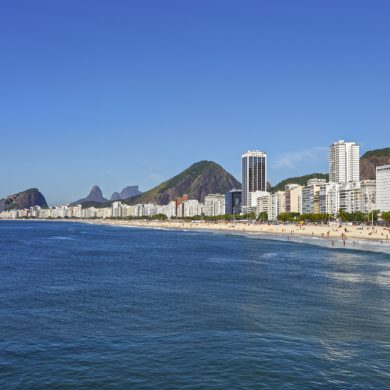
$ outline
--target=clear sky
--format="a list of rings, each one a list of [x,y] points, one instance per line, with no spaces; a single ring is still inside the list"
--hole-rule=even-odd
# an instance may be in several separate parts
[[[240,155],[249,149],[259,149],[269,153],[269,179],[273,184],[286,177],[318,171],[327,172],[327,146],[338,138],[359,142],[362,151],[390,146],[390,1],[329,0],[325,1],[198,0],[194,1],[66,0],[13,0],[0,3],[0,197],[31,187],[39,187],[51,204],[73,201],[87,194],[92,185],[98,184],[106,197],[128,185],[139,184],[141,190],[146,190],[179,172],[194,162],[205,159],[215,161],[240,178]]]

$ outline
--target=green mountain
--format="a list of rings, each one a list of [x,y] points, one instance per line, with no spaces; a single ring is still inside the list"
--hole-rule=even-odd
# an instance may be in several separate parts
[[[3,199],[0,199],[0,212],[5,210],[22,209],[29,208],[33,206],[39,206],[43,208],[47,208],[48,206],[45,198],[39,190],[35,188],[33,188],[11,195],[10,195]]]
[[[386,165],[390,164],[390,148],[385,148],[383,149],[379,149],[366,152],[360,159],[360,180],[364,180],[368,179],[375,180],[376,174],[376,166]]]
[[[176,198],[186,194],[192,199],[203,201],[205,196],[212,193],[219,193],[224,194],[234,188],[241,188],[241,185],[235,178],[219,165],[211,161],[201,161],[192,165],[181,173],[140,195],[126,199],[124,203],[130,204],[145,203],[153,202],[159,204],[167,204]]]
[[[280,191],[284,191],[287,184],[293,184],[306,185],[308,180],[313,178],[324,179],[328,180],[329,179],[329,175],[328,174],[318,173],[311,173],[313,174],[309,174],[301,176],[288,178],[283,180],[276,185],[276,186],[272,187],[272,192]]]

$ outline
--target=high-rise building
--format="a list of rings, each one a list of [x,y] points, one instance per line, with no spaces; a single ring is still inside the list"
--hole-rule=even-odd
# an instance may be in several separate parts
[[[226,214],[234,214],[232,215],[238,214],[241,212],[241,208],[242,192],[240,189],[233,189],[226,193],[225,198],[225,205],[226,211],[225,209]]]
[[[270,199],[268,218],[268,220],[277,220],[278,215],[285,212],[285,192],[283,191],[278,191],[276,192],[271,194]]]
[[[287,184],[285,187],[285,202],[286,212],[289,213],[301,213],[302,211],[302,186],[297,184]]]
[[[267,192],[264,192],[264,195],[257,198],[256,216],[257,216],[261,213],[266,213],[269,215],[271,214],[272,210],[270,209],[272,205],[271,202],[271,194]]]
[[[215,216],[224,215],[225,213],[225,195],[219,194],[210,194],[205,197],[203,212],[204,210],[204,215],[209,216]]]
[[[375,210],[376,210],[376,181],[374,180],[364,180],[360,182],[360,211],[364,213],[369,213]]]
[[[390,165],[385,165],[383,166],[378,166],[376,169],[376,207],[381,211],[390,211]]]
[[[360,211],[361,207],[361,197],[360,182],[350,182],[341,184],[340,189],[340,210],[349,213],[354,213]]]
[[[320,179],[314,178],[307,181],[307,186],[302,188],[302,214],[316,214],[320,212],[320,201],[319,197],[321,185],[325,185],[326,181],[325,179]]]
[[[250,196],[250,192],[263,191],[267,191],[267,154],[263,152],[257,151],[249,151],[242,155],[242,211],[247,212],[251,211]]]
[[[329,181],[339,183],[358,182],[360,177],[359,168],[360,170],[359,162],[360,146],[353,142],[347,142],[340,140],[329,146]]]
[[[334,182],[325,183],[320,185],[319,199],[319,203],[320,213],[336,215],[339,211],[340,207],[340,184]]]

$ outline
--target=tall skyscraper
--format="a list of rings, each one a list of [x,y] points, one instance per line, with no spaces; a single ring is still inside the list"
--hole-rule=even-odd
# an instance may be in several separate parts
[[[257,151],[249,151],[242,155],[242,212],[250,212],[250,193],[258,191],[267,191],[267,154],[263,152]]]
[[[360,155],[360,146],[353,142],[347,142],[340,140],[329,146],[329,181],[339,183],[358,182],[360,177],[359,169],[360,169],[359,159]]]

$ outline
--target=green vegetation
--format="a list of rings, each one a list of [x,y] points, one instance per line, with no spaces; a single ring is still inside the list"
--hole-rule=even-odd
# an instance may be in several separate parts
[[[231,175],[227,172],[219,165],[211,161],[201,161],[192,165],[184,171],[144,193],[122,201],[127,204],[147,203],[151,202],[161,204],[165,204],[177,197],[188,194],[190,199],[196,199],[200,200],[200,195],[204,196],[210,193],[225,193],[234,187],[240,188],[240,183]]]
[[[390,223],[390,211],[386,212],[382,212],[381,217],[384,222],[389,223]]]
[[[390,148],[382,148],[384,149],[379,149],[368,151],[361,157],[361,159],[373,157],[390,157]]]
[[[372,221],[372,219],[376,222],[378,218],[379,213],[378,211],[374,211],[372,215],[372,213],[361,213],[363,212],[348,213],[341,210],[340,210],[337,216],[342,222],[353,222],[364,223],[368,222],[368,223]]]
[[[160,214],[153,215],[151,218],[154,220],[167,220],[168,218],[165,214],[159,213]]]
[[[272,187],[272,192],[280,191],[284,191],[287,184],[293,184],[306,185],[308,180],[315,178],[322,179],[326,179],[328,182],[329,176],[328,174],[318,173],[311,173],[313,174],[308,174],[303,176],[288,178],[283,180],[276,185],[276,186]]]
[[[309,214],[289,213],[280,213],[278,216],[278,221],[285,222],[302,222],[319,223],[323,223],[328,222],[331,218],[332,217],[328,214],[320,214],[322,213],[314,214]]]
[[[260,212],[257,218],[258,221],[267,221],[268,219],[268,213],[266,212],[262,212],[261,214]]]

